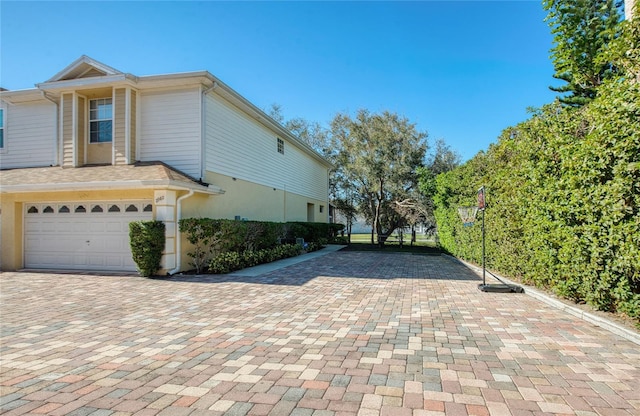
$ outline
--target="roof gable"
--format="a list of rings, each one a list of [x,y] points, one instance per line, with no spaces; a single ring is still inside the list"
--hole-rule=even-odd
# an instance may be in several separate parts
[[[123,74],[122,72],[95,60],[83,54],[81,57],[56,74],[45,82],[52,82],[94,77],[96,77]]]

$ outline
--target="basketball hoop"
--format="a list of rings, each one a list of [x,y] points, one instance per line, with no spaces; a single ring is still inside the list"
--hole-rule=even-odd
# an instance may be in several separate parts
[[[458,207],[458,213],[465,227],[472,226],[475,221],[476,216],[479,208],[477,207]]]
[[[482,210],[483,212],[486,207],[485,194],[485,189],[483,185],[478,191],[477,193],[478,209]]]

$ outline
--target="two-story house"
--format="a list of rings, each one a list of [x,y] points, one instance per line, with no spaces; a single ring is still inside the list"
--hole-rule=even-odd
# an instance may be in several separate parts
[[[48,80],[31,89],[0,92],[0,246],[2,271],[26,268],[135,271],[129,247],[128,224],[132,220],[157,219],[166,223],[166,242],[163,264],[164,271],[172,273],[189,268],[185,241],[178,228],[179,218],[202,217],[275,221],[328,221],[328,186],[330,163],[251,103],[207,71],[141,76],[124,73],[83,55]]]

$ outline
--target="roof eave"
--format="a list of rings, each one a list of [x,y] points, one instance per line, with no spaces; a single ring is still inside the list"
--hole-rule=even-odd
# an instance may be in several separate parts
[[[206,186],[170,180],[137,180],[135,181],[105,181],[83,182],[77,182],[53,184],[36,184],[6,185],[0,186],[0,193],[16,193],[39,192],[64,191],[126,190],[137,189],[158,189],[181,190],[192,190],[198,193],[212,195],[218,195],[226,193],[223,189],[212,185]]]
[[[79,88],[90,87],[100,88],[101,87],[111,87],[124,84],[135,86],[137,79],[138,78],[130,74],[117,74],[115,75],[83,78],[68,80],[47,82],[36,84],[37,88],[44,91],[51,92],[62,91]]]
[[[22,90],[9,90],[0,92],[0,99],[11,104],[25,103],[30,102],[41,101],[45,100],[45,98],[42,91],[38,89],[26,89]]]
[[[214,82],[213,76],[207,71],[195,71],[193,72],[189,72],[166,74],[141,76],[137,78],[137,87],[141,89],[149,89],[160,88],[177,87],[191,85],[203,85],[206,87],[212,86]]]

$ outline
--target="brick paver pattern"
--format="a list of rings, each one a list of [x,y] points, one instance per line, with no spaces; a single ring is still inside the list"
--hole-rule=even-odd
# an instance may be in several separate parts
[[[0,274],[1,320],[0,414],[91,415],[360,415],[454,415],[640,415],[640,346],[522,294],[480,293],[478,276],[448,257],[389,253],[339,252],[255,277],[227,276],[191,276],[159,281],[130,276],[95,276],[68,274],[8,273]]]

